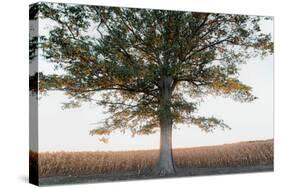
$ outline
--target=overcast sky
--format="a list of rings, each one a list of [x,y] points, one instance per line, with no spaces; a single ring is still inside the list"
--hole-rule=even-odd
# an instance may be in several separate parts
[[[214,116],[223,120],[233,129],[224,131],[218,129],[213,133],[208,133],[202,132],[199,128],[191,126],[183,125],[177,129],[173,130],[173,148],[213,145],[243,141],[254,140],[269,139],[273,138],[273,56],[269,56],[264,59],[257,58],[249,60],[247,64],[241,66],[240,79],[243,83],[250,85],[253,89],[253,94],[259,98],[252,103],[244,103],[234,102],[233,100],[220,97],[209,97],[199,106],[199,115]],[[96,127],[91,123],[96,123],[103,119],[107,115],[103,113],[104,109],[93,103],[84,103],[81,108],[61,110],[62,103],[66,102],[68,98],[61,92],[49,92],[47,96],[42,97],[39,101],[39,151],[53,151],[64,150],[69,151],[126,150],[155,149],[159,148],[160,137],[158,133],[148,136],[136,136],[132,138],[129,132],[124,134],[118,132],[114,133],[110,136],[110,142],[106,144],[99,142],[99,136],[93,136],[89,135],[89,131]],[[47,72],[51,70],[51,66],[42,58],[39,59],[39,71]],[[268,23],[263,25],[264,30],[273,34],[273,23]],[[46,28],[44,24],[40,26],[41,32],[46,32]]]

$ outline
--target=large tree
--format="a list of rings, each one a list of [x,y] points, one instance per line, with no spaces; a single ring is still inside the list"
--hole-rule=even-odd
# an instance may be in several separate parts
[[[229,128],[223,121],[212,117],[200,117],[195,115],[199,99],[202,101],[206,95],[218,95],[231,98],[240,102],[249,102],[255,99],[251,92],[251,87],[240,82],[238,78],[239,65],[246,62],[250,57],[263,56],[273,53],[273,45],[270,34],[263,33],[260,27],[261,22],[271,19],[266,17],[210,13],[201,13],[161,10],[73,5],[45,3],[39,3],[38,7],[40,17],[50,24],[50,30],[42,42],[43,53],[48,62],[53,63],[60,73],[45,75],[39,72],[39,90],[43,92],[51,90],[61,90],[72,99],[66,103],[64,107],[79,107],[81,102],[94,101],[106,107],[110,115],[101,126],[90,131],[91,134],[108,135],[118,129],[122,131],[129,130],[135,135],[151,134],[160,129],[160,149],[159,160],[154,172],[159,175],[167,175],[175,173],[172,151],[172,128],[179,124],[193,124],[208,132],[218,127]]]

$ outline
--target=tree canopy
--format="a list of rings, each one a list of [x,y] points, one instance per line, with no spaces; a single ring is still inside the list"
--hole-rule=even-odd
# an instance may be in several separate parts
[[[205,131],[213,131],[216,127],[229,128],[223,121],[214,117],[199,117],[195,113],[198,107],[198,99],[204,101],[205,95],[214,95],[228,97],[240,102],[250,102],[255,99],[250,86],[243,84],[239,79],[239,65],[246,63],[249,58],[267,55],[273,53],[273,42],[270,34],[261,31],[261,23],[272,18],[267,17],[255,16],[161,10],[111,7],[106,7],[66,4],[41,3],[36,5],[39,11],[39,18],[49,20],[51,27],[49,34],[43,37],[40,44],[45,58],[57,68],[64,72],[59,74],[47,74],[39,73],[39,91],[44,92],[52,90],[64,91],[72,99],[65,104],[65,108],[79,107],[82,102],[95,101],[99,104],[105,106],[111,116],[106,119],[101,126],[92,130],[91,134],[107,135],[118,129],[122,131],[129,129],[133,135],[154,133],[160,125],[161,116],[171,116],[171,125],[184,124],[193,124]],[[101,97],[95,97],[98,92]]]

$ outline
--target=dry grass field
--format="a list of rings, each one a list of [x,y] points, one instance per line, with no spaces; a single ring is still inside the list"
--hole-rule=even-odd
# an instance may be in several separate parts
[[[158,150],[145,150],[143,151],[131,151],[109,152],[44,152],[38,154],[39,177],[70,176],[82,176],[112,173],[133,172],[140,174],[152,169],[156,163],[158,156]],[[202,168],[226,168],[262,165],[273,165],[273,140],[266,140],[264,141],[258,141],[244,142],[214,146],[199,147],[193,148],[174,149],[173,153],[176,166],[179,169]],[[31,160],[31,164],[36,164],[37,153],[30,152]]]

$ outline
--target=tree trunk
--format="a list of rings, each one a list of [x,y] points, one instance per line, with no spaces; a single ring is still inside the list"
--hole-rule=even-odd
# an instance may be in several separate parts
[[[161,122],[160,129],[160,154],[158,163],[156,167],[155,172],[158,175],[163,176],[167,175],[171,175],[175,174],[175,170],[173,157],[172,148],[172,124],[166,119],[167,120],[162,119],[165,121],[159,121]]]
[[[175,170],[172,151],[172,124],[171,103],[172,85],[173,81],[171,77],[166,77],[160,80],[160,110],[159,114],[160,126],[160,151],[159,160],[155,169],[154,168],[154,173],[157,175],[163,176],[167,175],[171,175],[175,174]]]

